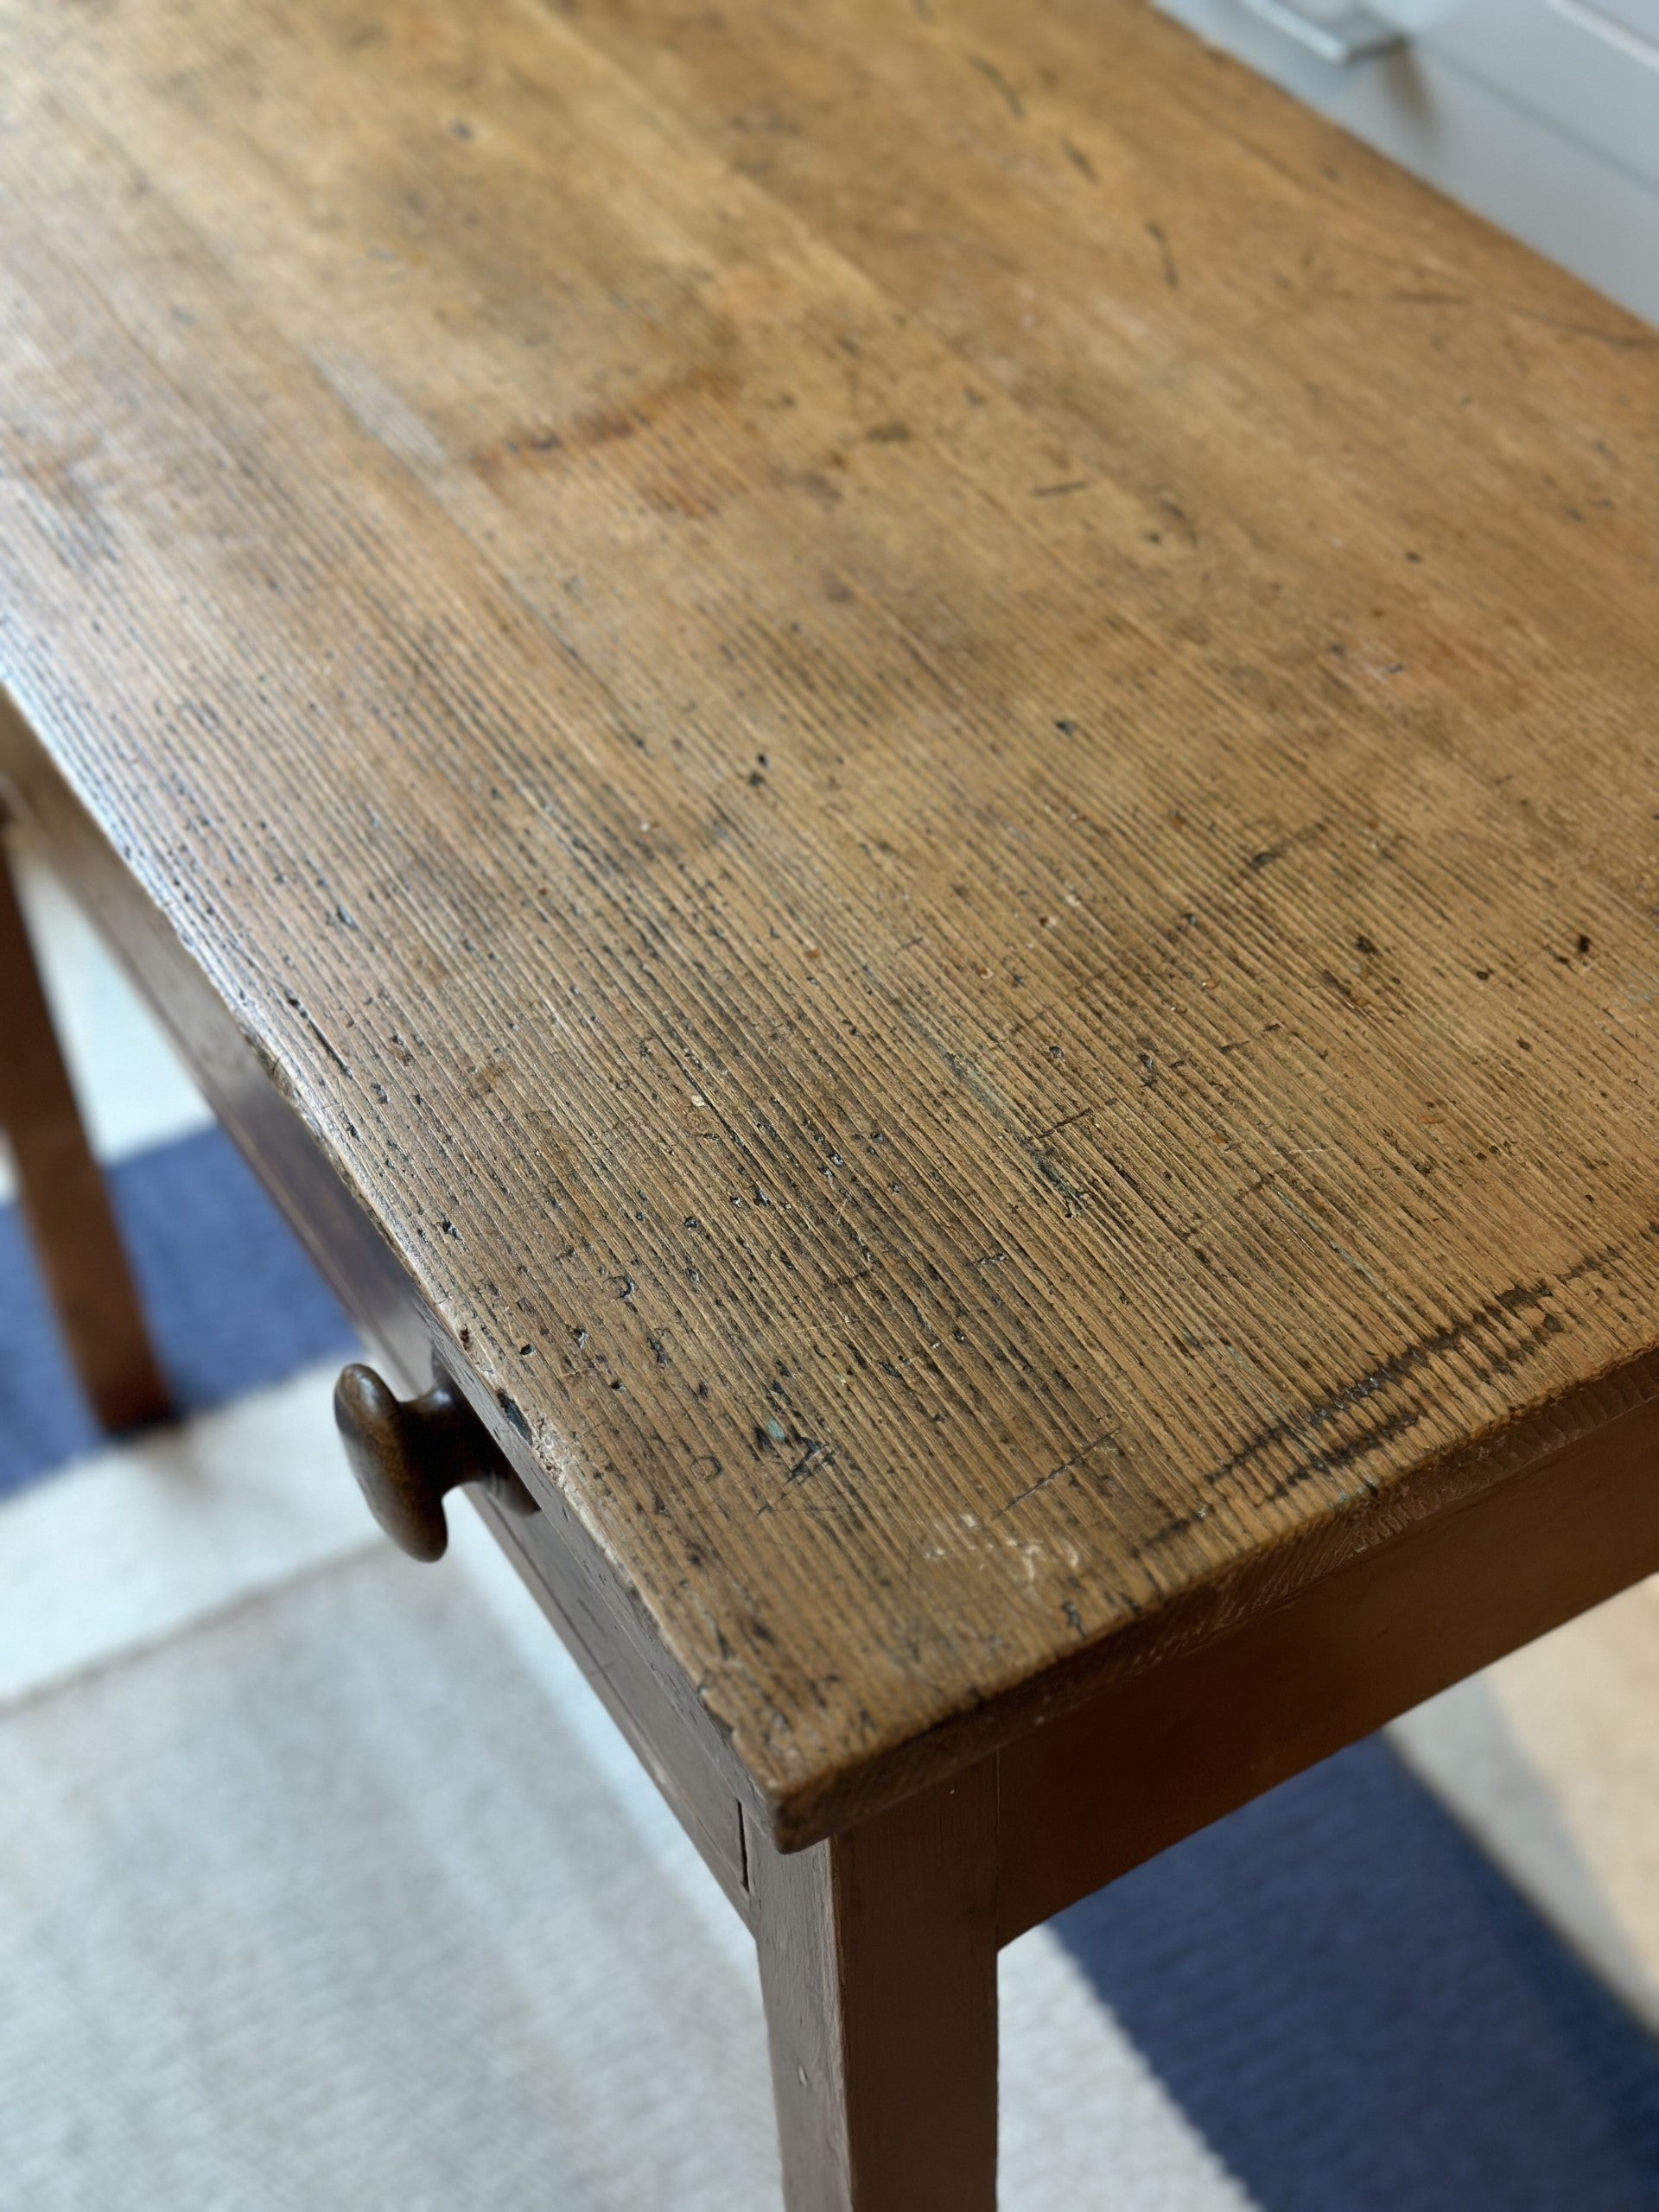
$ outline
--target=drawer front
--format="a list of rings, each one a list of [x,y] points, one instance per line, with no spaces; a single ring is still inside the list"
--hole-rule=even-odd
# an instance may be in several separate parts
[[[1320,58],[1246,0],[1157,0],[1166,12],[1269,77],[1367,142],[1651,321],[1659,321],[1659,0],[1372,0],[1368,12],[1397,27],[1403,37],[1395,50],[1342,67]],[[1325,20],[1352,13],[1325,0],[1294,0],[1297,11]]]

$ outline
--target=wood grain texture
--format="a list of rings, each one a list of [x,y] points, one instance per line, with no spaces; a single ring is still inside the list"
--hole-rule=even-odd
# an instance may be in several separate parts
[[[448,1344],[381,1230],[337,1174],[268,1062],[76,798],[59,771],[0,692],[0,790],[12,810],[29,821],[58,877],[72,893],[171,1037],[218,1119],[248,1160],[380,1361],[408,1394],[416,1395],[430,1382],[435,1351]]]
[[[639,1599],[458,1350],[424,1308],[410,1279],[372,1220],[333,1172],[307,1126],[132,876],[86,817],[56,770],[0,698],[0,784],[50,847],[54,867],[100,927],[207,1093],[220,1120],[311,1253],[378,1360],[412,1396],[429,1382],[435,1360],[472,1399],[473,1409],[544,1509],[529,1520],[498,1510],[483,1491],[472,1499],[741,1911],[749,1913],[738,1808],[740,1798],[760,1811],[752,1783]]]
[[[0,668],[28,721],[411,1281],[453,1354],[609,1564],[793,1842],[809,1841],[1113,1676],[1213,1635],[1603,1416],[1598,1390],[1658,1342],[1652,567],[1659,511],[1659,340],[1125,0],[851,0],[687,13],[645,0],[427,0],[18,1],[0,22],[9,128],[0,141]]]
[[[1659,1397],[1649,1397],[1542,1462],[1301,1590],[1285,1604],[1183,1657],[1138,1675],[1002,1749],[996,1760],[1001,1817],[997,1929],[1004,1943],[1200,1827],[1659,1569]]]

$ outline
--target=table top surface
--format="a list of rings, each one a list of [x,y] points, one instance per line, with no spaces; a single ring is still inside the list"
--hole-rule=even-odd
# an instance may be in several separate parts
[[[823,1822],[868,1798],[905,1747],[969,1714],[995,1728],[1249,1612],[1489,1477],[1504,1440],[1571,1424],[1659,1336],[1659,339],[1128,0],[824,0],[817,6],[524,0],[16,0],[0,20],[0,670],[28,720],[225,1000],[490,1391],[639,1596],[760,1789]]]

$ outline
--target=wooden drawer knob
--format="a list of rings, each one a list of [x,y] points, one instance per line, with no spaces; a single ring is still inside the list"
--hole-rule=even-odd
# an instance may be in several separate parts
[[[442,1498],[454,1486],[474,1482],[485,1484],[498,1503],[524,1516],[539,1509],[467,1402],[442,1374],[425,1395],[409,1402],[399,1402],[379,1375],[365,1364],[353,1363],[341,1371],[334,1395],[334,1415],[353,1472],[376,1522],[398,1548],[418,1560],[434,1561],[443,1556],[448,1537]]]

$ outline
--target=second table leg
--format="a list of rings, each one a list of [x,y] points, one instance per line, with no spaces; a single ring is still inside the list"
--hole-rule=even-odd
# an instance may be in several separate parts
[[[12,1151],[24,1216],[73,1366],[104,1427],[114,1431],[162,1416],[168,1411],[168,1395],[153,1351],[100,1169],[92,1155],[54,1030],[3,848],[0,846],[0,1122]]]
[[[988,1764],[805,1852],[784,1855],[752,1834],[749,1855],[788,2212],[995,2212],[996,2184],[996,1815],[995,1773]]]

